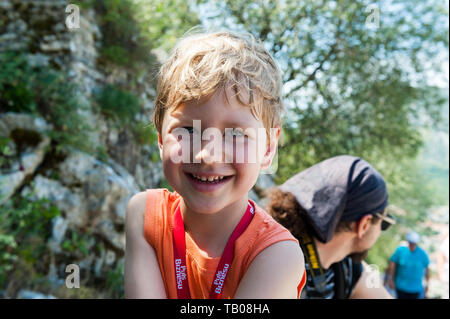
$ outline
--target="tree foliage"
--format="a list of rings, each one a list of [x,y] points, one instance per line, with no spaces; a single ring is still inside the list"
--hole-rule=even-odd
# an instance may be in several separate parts
[[[224,26],[247,31],[263,41],[280,65],[283,73],[287,111],[285,126],[285,144],[280,150],[278,181],[281,182],[293,174],[328,157],[344,153],[354,154],[376,162],[382,157],[390,160],[412,157],[417,153],[421,145],[421,138],[418,129],[419,118],[425,114],[433,124],[438,123],[443,101],[438,89],[430,88],[425,73],[437,69],[440,65],[433,65],[438,52],[448,46],[448,30],[443,26],[448,25],[442,4],[437,1],[380,1],[376,2],[364,0],[352,1],[249,1],[215,1],[216,14],[212,16],[215,21],[220,20]],[[370,14],[379,14],[378,24],[374,24]]]
[[[154,47],[167,51],[171,49],[179,38],[188,30],[200,23],[196,13],[190,7],[190,1],[178,0],[133,0],[133,2],[139,9],[136,15],[136,19],[140,23],[143,35],[152,41]]]

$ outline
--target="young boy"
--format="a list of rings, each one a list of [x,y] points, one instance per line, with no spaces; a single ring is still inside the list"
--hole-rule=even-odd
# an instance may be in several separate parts
[[[281,93],[281,75],[272,57],[251,35],[226,32],[192,35],[180,41],[169,59],[160,70],[154,120],[158,133],[160,153],[166,179],[175,192],[170,192],[166,189],[147,190],[132,197],[127,207],[126,218],[125,291],[126,298],[298,298],[306,280],[303,255],[296,239],[254,202],[248,199],[248,193],[254,185],[261,170],[269,167],[275,152],[280,131]]]

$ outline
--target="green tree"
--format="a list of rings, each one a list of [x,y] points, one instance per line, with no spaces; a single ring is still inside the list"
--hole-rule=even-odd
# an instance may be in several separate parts
[[[381,157],[393,160],[416,155],[421,145],[421,138],[418,129],[419,117],[425,115],[437,123],[444,99],[427,82],[426,72],[434,70],[438,73],[437,53],[448,47],[447,10],[440,1],[370,1],[366,0],[318,1],[258,1],[230,0],[226,1],[215,1],[210,17],[217,24],[230,28],[247,31],[263,41],[281,66],[285,85],[285,101],[288,107],[285,125],[285,144],[280,149],[278,182],[282,182],[294,173],[330,156],[346,153],[362,156],[368,160],[377,160]],[[199,1],[200,7],[211,7],[210,3]]]
[[[132,0],[139,9],[135,16],[141,27],[142,34],[149,38],[155,48],[160,48],[168,52],[175,44],[178,39],[187,31],[200,23],[196,13],[190,8],[193,1],[177,0]]]

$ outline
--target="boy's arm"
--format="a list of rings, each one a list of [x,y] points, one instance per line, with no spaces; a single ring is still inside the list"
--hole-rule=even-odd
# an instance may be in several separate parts
[[[126,238],[125,261],[124,278],[125,276],[125,298],[158,298],[160,299],[167,298],[156,254],[153,248],[149,245],[144,236],[144,221],[146,194],[144,191],[133,196],[129,202],[126,211]]]
[[[261,251],[254,259],[241,281],[235,295],[235,299],[274,299],[297,298],[297,289],[304,272],[304,259],[303,254],[299,245],[293,241],[282,241],[274,244]]]

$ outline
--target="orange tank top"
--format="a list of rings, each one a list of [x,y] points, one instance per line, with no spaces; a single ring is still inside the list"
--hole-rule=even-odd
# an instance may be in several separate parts
[[[181,198],[176,192],[171,192],[166,189],[148,189],[144,222],[144,234],[147,241],[155,250],[167,295],[171,299],[176,299],[177,295],[173,259],[173,237],[172,230],[173,216]],[[250,200],[255,208],[255,214],[251,222],[235,243],[235,249],[234,258],[224,286],[221,298],[226,299],[233,298],[240,282],[253,260],[262,250],[279,241],[290,240],[298,242],[289,231],[279,224],[260,207]],[[187,232],[186,234],[186,254],[187,274],[191,298],[200,299],[208,298],[220,257],[213,258],[205,256]],[[306,270],[297,289],[298,298],[306,282]]]

